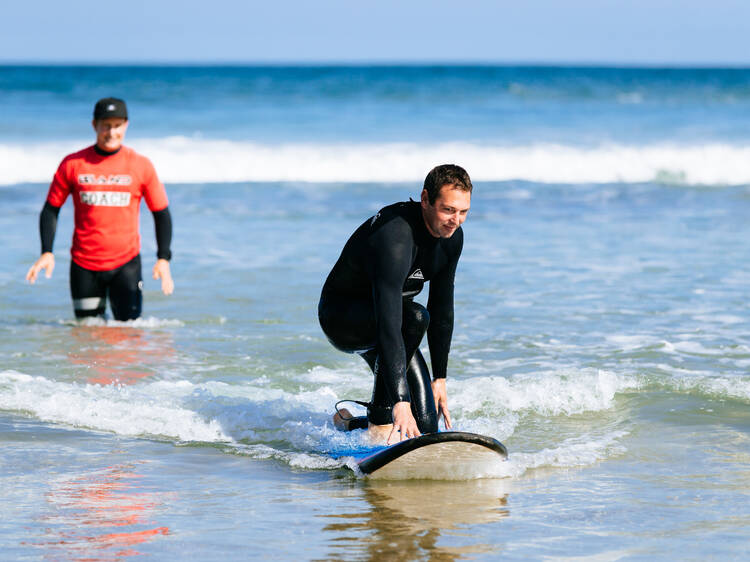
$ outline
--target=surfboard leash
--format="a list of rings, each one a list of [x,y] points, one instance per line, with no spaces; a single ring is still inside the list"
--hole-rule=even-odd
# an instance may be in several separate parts
[[[354,419],[354,416],[345,417],[341,415],[339,408],[339,404],[347,402],[355,403],[369,409],[372,403],[355,400],[347,399],[342,399],[335,403],[335,407],[336,413],[340,416],[342,420],[348,421]]]

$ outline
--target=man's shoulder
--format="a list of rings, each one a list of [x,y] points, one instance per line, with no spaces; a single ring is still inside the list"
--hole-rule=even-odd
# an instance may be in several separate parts
[[[373,216],[369,220],[372,233],[385,227],[385,228],[401,230],[405,232],[411,230],[411,226],[414,216],[414,201],[398,202],[382,208]]]
[[[62,164],[66,164],[71,163],[78,161],[85,161],[93,152],[95,155],[94,144],[86,147],[75,152],[69,154],[65,156],[61,162]]]
[[[122,155],[127,158],[139,161],[140,162],[147,162],[150,164],[150,159],[138,152],[130,146],[122,145],[121,150]]]
[[[412,216],[408,205],[400,204],[394,204],[383,208],[371,218],[366,230],[366,244],[370,252],[383,256],[390,260],[401,261],[412,257],[412,250],[417,246]]]
[[[155,173],[155,169],[150,159],[128,146],[122,145],[120,152],[121,157],[128,163],[128,166],[142,173]]]

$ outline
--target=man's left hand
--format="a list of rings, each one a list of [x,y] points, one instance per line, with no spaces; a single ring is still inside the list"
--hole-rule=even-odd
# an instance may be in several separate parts
[[[447,401],[446,378],[439,378],[434,380],[431,385],[439,418],[441,415],[444,419],[444,424],[446,429],[452,429],[452,426],[450,414],[448,407]]]
[[[169,261],[162,259],[158,259],[153,269],[153,278],[157,280],[161,279],[161,287],[164,294],[168,295],[172,294],[174,287],[174,283],[171,274]]]

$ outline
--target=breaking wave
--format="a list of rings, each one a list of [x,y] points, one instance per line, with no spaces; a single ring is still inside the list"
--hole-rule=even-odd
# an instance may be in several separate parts
[[[522,180],[549,183],[628,183],[651,182],[681,185],[750,185],[750,145],[721,143],[682,145],[674,143],[658,143],[642,145],[602,144],[593,147],[547,143],[516,145],[496,145],[465,142],[430,144],[406,143],[298,143],[262,144],[253,142],[205,139],[175,136],[166,138],[134,139],[131,145],[153,161],[162,180],[168,183],[262,182],[271,181],[348,182],[382,182],[421,181],[426,171],[437,163],[454,162],[466,166],[474,180],[485,181]],[[59,142],[27,144],[0,144],[0,185],[49,182],[61,158],[90,142]]]

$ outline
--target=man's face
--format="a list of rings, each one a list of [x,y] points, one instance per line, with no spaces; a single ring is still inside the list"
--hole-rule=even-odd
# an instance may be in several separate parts
[[[96,120],[92,122],[96,135],[96,143],[99,148],[105,151],[110,152],[118,150],[121,146],[127,129],[128,123],[126,119],[115,117]]]
[[[450,238],[466,219],[470,206],[471,192],[456,189],[451,183],[442,186],[436,199],[434,205],[430,205],[427,191],[423,190],[421,196],[421,204],[423,217],[428,230],[434,237],[445,238]]]

